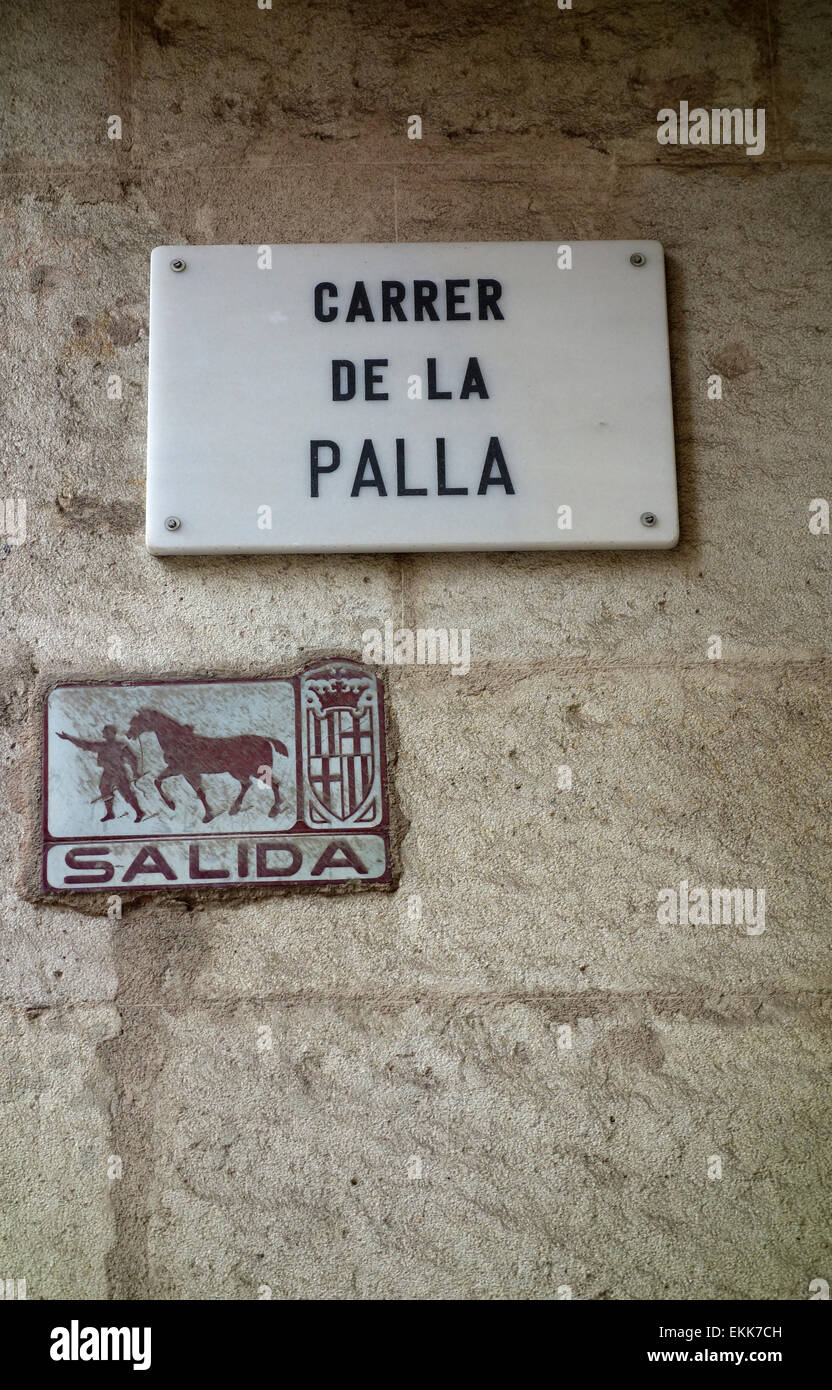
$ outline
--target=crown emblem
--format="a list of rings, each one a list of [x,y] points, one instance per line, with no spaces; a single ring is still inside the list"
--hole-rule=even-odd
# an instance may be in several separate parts
[[[334,679],[329,681],[309,681],[307,688],[315,697],[322,711],[339,708],[357,711],[362,694],[366,692],[366,682],[343,679]]]
[[[356,713],[365,711],[373,702],[373,681],[371,677],[356,673],[348,667],[330,666],[327,671],[308,675],[304,682],[304,703],[313,708],[320,717],[329,711],[340,709]]]

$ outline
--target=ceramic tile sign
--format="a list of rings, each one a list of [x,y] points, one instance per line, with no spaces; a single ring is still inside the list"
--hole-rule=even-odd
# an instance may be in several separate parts
[[[360,664],[334,660],[315,664],[291,678],[60,684],[50,689],[45,706],[43,827],[43,884],[45,891],[106,891],[251,885],[389,884],[391,874],[383,693],[375,674]]]
[[[601,242],[159,247],[152,252],[146,545],[155,553],[361,552],[671,547],[679,539],[663,251],[656,241]]]

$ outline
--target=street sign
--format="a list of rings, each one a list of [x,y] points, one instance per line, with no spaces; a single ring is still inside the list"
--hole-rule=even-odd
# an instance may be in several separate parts
[[[677,543],[678,524],[663,252],[657,241],[616,242],[159,247],[152,252],[146,545],[155,554],[549,549],[554,548],[664,548]]]
[[[44,712],[43,886],[46,891],[107,891],[200,887],[360,884],[389,885],[391,877],[383,691],[373,671],[355,662],[334,660],[315,663],[293,677],[247,680],[208,679],[57,684],[48,692]]]

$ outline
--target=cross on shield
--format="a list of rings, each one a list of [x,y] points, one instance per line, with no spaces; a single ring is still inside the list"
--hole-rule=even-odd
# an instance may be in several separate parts
[[[371,710],[329,706],[318,712],[312,707],[307,707],[307,732],[309,756],[308,778],[315,797],[328,814],[339,820],[346,821],[360,809],[372,791],[375,767]]]

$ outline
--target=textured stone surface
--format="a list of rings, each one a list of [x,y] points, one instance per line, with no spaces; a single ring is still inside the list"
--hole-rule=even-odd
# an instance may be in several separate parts
[[[330,1297],[553,1298],[565,1284],[576,1298],[754,1298],[766,1269],[771,1297],[798,1298],[826,1256],[812,1193],[823,1180],[824,1163],[813,1108],[827,1071],[825,1023],[804,1004],[799,1026],[786,1005],[762,1004],[763,1019],[739,1019],[711,999],[708,1023],[671,1006],[656,1015],[646,1000],[619,1000],[612,1017],[584,1013],[554,995],[536,1004],[469,999],[450,1004],[317,1003],[244,1005],[227,1015],[199,1008],[176,1021],[158,1091],[171,1133],[156,1168],[147,1238],[148,1278],[162,1297],[255,1297],[265,1283],[276,1297]],[[558,1031],[571,1022],[571,1049],[558,1050]],[[708,1163],[722,1158],[722,1179],[708,1180]],[[271,1050],[256,1050],[264,1025],[271,1029]],[[252,1125],[254,1112],[272,1123]]]
[[[25,1279],[28,1299],[101,1299],[109,1296],[106,1262],[116,1231],[111,1199],[111,1157],[109,1108],[116,1088],[97,1054],[102,1043],[116,1035],[122,1023],[115,1008],[105,1003],[75,1001],[62,1009],[45,999],[43,1005],[2,1009],[0,1029],[4,1061],[0,1092],[2,1222],[1,1253],[4,1278]],[[33,970],[31,995],[42,996]]]
[[[0,953],[6,1070],[0,1089],[0,1278],[26,1278],[29,1297],[295,1297],[604,1298],[805,1298],[811,1278],[831,1278],[828,1249],[829,537],[808,531],[810,499],[828,496],[830,26],[825,5],[591,1],[404,5],[156,0],[8,0],[1,18],[8,98],[0,115],[0,249],[5,374],[0,399],[0,496],[27,499],[28,540],[0,552],[5,639],[0,657],[0,759],[8,814],[0,820]],[[593,238],[658,237],[667,253],[682,530],[679,549],[651,555],[511,555],[152,560],[142,546],[149,250],[158,243]],[[437,668],[393,670],[389,687],[400,747],[395,781],[406,825],[400,891],[357,899],[139,903],[120,920],[22,902],[15,889],[28,787],[39,774],[28,730],[37,679],[62,672],[225,668],[244,674],[325,648],[361,655],[362,633],[385,622],[471,629],[471,674]],[[656,110],[681,102],[767,108],[767,152],[657,145]],[[766,889],[766,931],[657,925],[656,894],[680,883]],[[405,138],[410,113],[423,116],[423,141]],[[106,139],[109,115],[123,116],[123,140]],[[723,375],[723,400],[707,400],[710,374]],[[107,400],[110,374],[122,377],[122,400]]]

